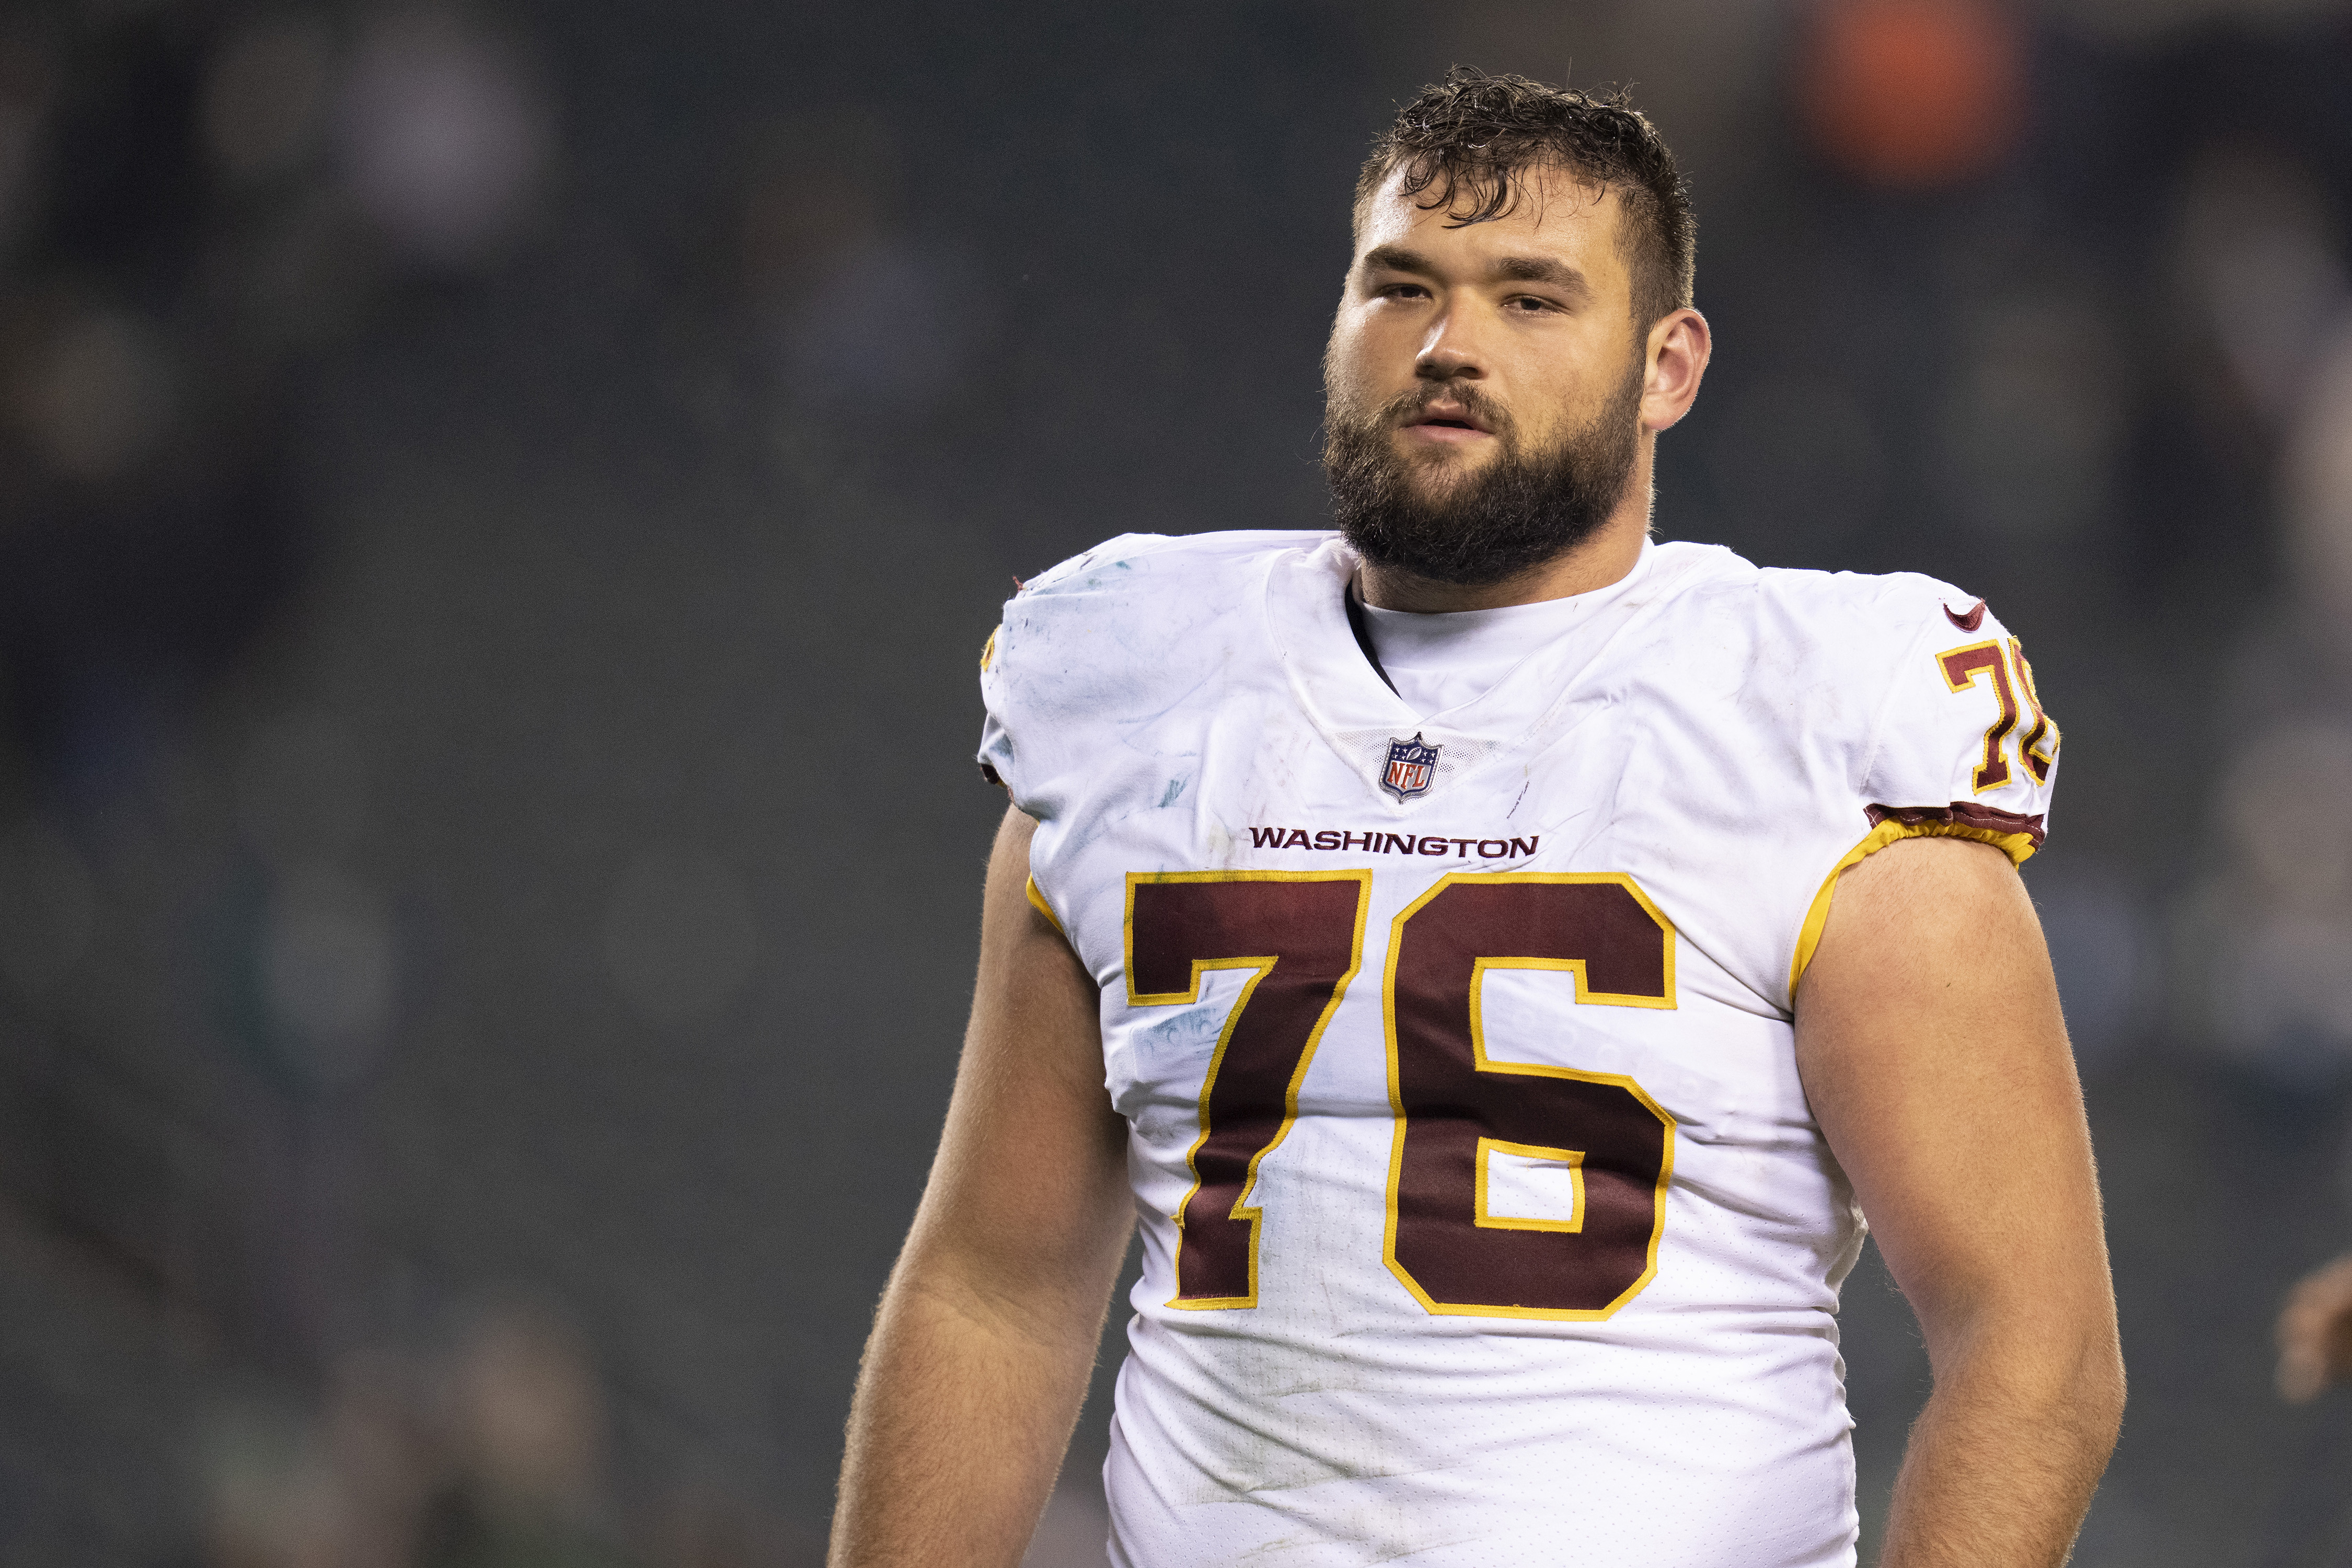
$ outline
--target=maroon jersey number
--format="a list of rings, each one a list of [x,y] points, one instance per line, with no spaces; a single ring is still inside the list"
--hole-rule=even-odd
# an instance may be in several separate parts
[[[1244,872],[1132,874],[1128,879],[1126,973],[1130,1006],[1196,1003],[1204,970],[1254,970],[1226,1020],[1200,1093],[1200,1134],[1187,1157],[1195,1183],[1176,1212],[1178,1292],[1171,1305],[1194,1309],[1254,1307],[1257,1301],[1257,1244],[1260,1211],[1248,1203],[1259,1163],[1285,1138],[1296,1116],[1297,1092],[1319,1038],[1360,964],[1370,871],[1328,873]]]
[[[1579,1319],[1607,1317],[1654,1275],[1672,1160],[1673,1120],[1629,1078],[1488,1057],[1482,1018],[1482,978],[1494,968],[1545,969],[1572,973],[1579,1003],[1666,1008],[1675,1005],[1673,927],[1628,877],[1614,874],[1449,874],[1394,921],[1385,994],[1390,1089],[1394,1120],[1385,1251],[1389,1268],[1432,1313]],[[1196,1004],[1205,970],[1253,970],[1225,1023],[1200,1091],[1200,1133],[1187,1158],[1195,1182],[1178,1208],[1177,1308],[1227,1309],[1256,1306],[1259,1210],[1249,1203],[1260,1162],[1287,1135],[1316,1046],[1360,965],[1370,872],[1131,874],[1128,879],[1127,981],[1129,1005]],[[1532,1218],[1492,1213],[1486,1189],[1496,1153],[1570,1172],[1570,1213]]]
[[[1674,927],[1627,876],[1612,874],[1465,873],[1448,876],[1395,919],[1386,986],[1391,1094],[1395,1121],[1388,1192],[1387,1266],[1432,1313],[1570,1319],[1605,1318],[1639,1292],[1654,1275],[1672,1164],[1674,1121],[1631,1078],[1490,1057],[1482,1015],[1482,980],[1497,968],[1570,972],[1579,1004],[1674,1008]],[[1570,1212],[1540,1219],[1493,1215],[1486,1201],[1490,1163],[1496,1154],[1542,1162],[1569,1175]]]
[[[1973,791],[1979,794],[2006,785],[2012,776],[2005,753],[2005,742],[2018,725],[2020,714],[2016,690],[2000,642],[1987,641],[1937,655],[1937,663],[1951,691],[1967,691],[1980,676],[1988,677],[1999,704],[1999,712],[1985,732],[1982,757],[1972,776]],[[2026,747],[2029,752],[2043,732],[2038,725]],[[2046,776],[2046,763],[2036,779]]]

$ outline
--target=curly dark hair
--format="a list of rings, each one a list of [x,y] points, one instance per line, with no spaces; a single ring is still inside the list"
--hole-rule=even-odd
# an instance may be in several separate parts
[[[1526,172],[1548,167],[1567,169],[1600,190],[1615,190],[1621,204],[1621,239],[1633,279],[1633,305],[1638,322],[1644,326],[1693,300],[1696,222],[1685,180],[1655,129],[1621,88],[1596,94],[1545,85],[1517,75],[1493,76],[1458,64],[1402,110],[1393,126],[1377,140],[1360,174],[1356,191],[1357,214],[1393,171],[1403,170],[1402,193],[1429,209],[1448,208],[1450,227],[1486,221],[1510,215],[1521,199]]]

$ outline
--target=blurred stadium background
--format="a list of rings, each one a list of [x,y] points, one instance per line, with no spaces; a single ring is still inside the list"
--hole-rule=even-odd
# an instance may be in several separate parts
[[[974,657],[1012,581],[1114,531],[1319,525],[1318,352],[1343,266],[1352,169],[1393,105],[1454,60],[1588,85],[1627,79],[1691,169],[1703,217],[1700,296],[1722,346],[1698,411],[1664,443],[1660,527],[1780,564],[1925,569],[1989,595],[2025,640],[2070,742],[2053,846],[2028,873],[2049,925],[2101,1142],[2135,1404],[2077,1562],[2088,1568],[2352,1562],[2352,1394],[2291,1410],[2268,1391],[2269,1321],[2285,1285],[2352,1236],[2352,6],[2317,0],[1585,0],[1140,5],[527,1],[413,9],[354,0],[22,0],[0,13],[0,1562],[288,1568],[817,1563],[855,1359],[942,1112],[973,955],[979,868],[1002,798],[974,775]],[[1872,1260],[1849,1287],[1846,1328],[1866,1524],[1874,1531],[1926,1365],[1902,1301]],[[1100,1564],[1097,1399],[1033,1562]]]

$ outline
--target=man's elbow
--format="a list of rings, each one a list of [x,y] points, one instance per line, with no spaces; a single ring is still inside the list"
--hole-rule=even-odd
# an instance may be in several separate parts
[[[2074,1398],[2083,1433],[2102,1457],[2112,1451],[2118,1438],[2127,1398],[2126,1377],[2117,1337],[2111,1327],[2093,1338],[2075,1375]]]
[[[2012,1300],[1973,1315],[1966,1324],[1951,1323],[1952,1333],[1929,1335],[1938,1392],[1968,1405],[1986,1404],[2007,1412],[2006,1419],[2063,1439],[2063,1446],[2103,1465],[2119,1436],[2126,1398],[2126,1373],[2113,1310],[2053,1311],[2047,1300]],[[1946,1354],[1936,1355],[1939,1337]]]
[[[2027,1374],[2023,1403],[2037,1409],[2046,1429],[2065,1433],[2084,1458],[2102,1468],[2118,1440],[2126,1401],[2126,1373],[2113,1319],[2084,1325],[2073,1334],[2053,1333],[2045,1323],[2036,1335],[2044,1352],[2038,1356],[2029,1352],[2019,1359]]]

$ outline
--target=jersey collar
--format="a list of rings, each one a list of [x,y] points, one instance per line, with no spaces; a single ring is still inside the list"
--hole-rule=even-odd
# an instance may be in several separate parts
[[[1593,619],[1530,654],[1481,697],[1426,719],[1416,715],[1371,668],[1349,620],[1344,595],[1361,563],[1336,535],[1311,545],[1278,553],[1269,565],[1261,603],[1266,634],[1283,664],[1294,699],[1317,730],[1365,780],[1372,795],[1402,812],[1421,801],[1393,802],[1378,788],[1392,742],[1418,735],[1440,751],[1429,799],[1447,796],[1449,784],[1498,756],[1549,742],[1607,699],[1580,678],[1628,626],[1643,619],[1707,550],[1645,544],[1634,587],[1599,608]]]

